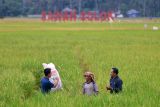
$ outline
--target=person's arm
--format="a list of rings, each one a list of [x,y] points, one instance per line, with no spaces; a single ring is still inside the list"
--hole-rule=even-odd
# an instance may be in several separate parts
[[[94,85],[94,91],[97,96],[99,92],[98,89],[98,88],[96,84],[97,83],[92,84]]]
[[[106,85],[106,89],[108,90],[112,90],[111,83],[111,78],[110,80],[110,85]]]
[[[84,88],[85,83],[83,83],[82,89],[82,93],[85,94],[85,86]]]
[[[106,86],[107,91],[108,90],[112,90],[113,89],[109,86]]]
[[[58,84],[58,79],[56,79],[52,82],[49,81],[48,84],[50,88],[55,88]]]
[[[53,83],[49,81],[48,84],[49,87],[52,88],[54,87],[54,84]]]
[[[53,88],[57,87],[59,80],[60,79],[56,78],[53,83],[54,84]]]

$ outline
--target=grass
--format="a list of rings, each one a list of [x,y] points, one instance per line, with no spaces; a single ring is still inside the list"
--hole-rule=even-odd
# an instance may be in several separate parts
[[[152,31],[151,26],[159,26],[159,22],[148,22],[148,29],[143,29],[144,22],[139,23],[121,22],[116,22],[112,24],[106,23],[54,23],[48,22],[44,23],[37,21],[21,20],[23,21],[8,20],[1,20],[0,23],[0,87],[0,106],[5,107],[11,106],[14,107],[20,106],[29,107],[48,107],[52,106],[73,107],[136,107],[159,107],[160,105],[159,101],[160,97],[160,77],[159,79],[160,71],[160,31]],[[64,90],[44,96],[41,93],[39,89],[39,83],[40,79],[43,75],[42,63],[44,62],[48,63],[53,61],[60,73],[63,82]],[[114,66],[118,67],[120,71],[120,77],[124,80],[123,93],[116,95],[111,95],[104,89],[107,83],[108,85],[110,69]],[[100,93],[98,96],[82,96],[82,84],[84,81],[83,74],[86,69],[88,69],[94,72]]]

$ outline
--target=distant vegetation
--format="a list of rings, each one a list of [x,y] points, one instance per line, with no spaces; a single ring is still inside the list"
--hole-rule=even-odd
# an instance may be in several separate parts
[[[0,0],[0,17],[11,16],[16,16],[32,14],[41,14],[41,12],[42,10],[47,11],[52,11],[52,12],[56,11],[60,11],[67,7],[72,9],[76,9],[78,13],[79,12],[83,10],[87,11],[91,10],[92,11],[110,11],[108,10],[116,11],[120,10],[123,15],[125,16],[127,11],[131,9],[135,9],[140,12],[140,16],[145,17],[160,17],[160,0]]]

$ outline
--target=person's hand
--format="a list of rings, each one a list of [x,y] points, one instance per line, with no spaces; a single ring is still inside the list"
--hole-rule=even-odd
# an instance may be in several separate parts
[[[57,78],[54,79],[58,81],[59,81],[59,80],[58,76]]]
[[[58,84],[58,80],[56,78],[54,81],[54,86],[55,88]]]
[[[106,87],[107,90],[111,90],[111,87],[109,86]]]

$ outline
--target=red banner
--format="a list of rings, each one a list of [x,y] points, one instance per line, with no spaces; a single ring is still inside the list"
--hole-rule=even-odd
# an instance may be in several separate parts
[[[70,12],[64,11],[66,12],[61,12],[57,11],[53,13],[51,12],[52,11],[48,12],[48,14],[44,11],[42,11],[41,18],[42,21],[65,21],[63,22],[68,21],[74,21],[74,22],[78,20],[83,22],[86,21],[99,21],[103,22],[108,20],[107,19],[109,20],[111,17],[113,20],[112,13],[110,10],[107,14],[107,12],[102,12],[98,13],[94,11],[93,12],[91,11],[87,11],[89,12],[82,11],[79,16],[77,14],[75,10],[74,10]]]

